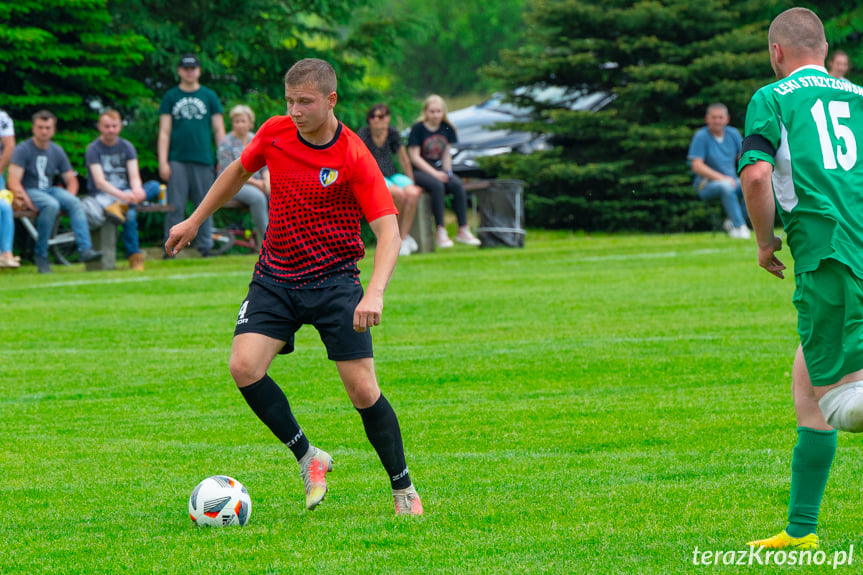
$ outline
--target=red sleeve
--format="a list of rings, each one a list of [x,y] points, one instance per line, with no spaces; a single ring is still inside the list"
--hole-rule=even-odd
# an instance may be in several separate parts
[[[266,142],[269,136],[271,123],[273,119],[271,118],[264,123],[256,133],[249,144],[243,150],[240,158],[243,167],[247,172],[254,173],[266,166],[266,159],[264,155],[264,142]]]
[[[371,222],[383,216],[398,213],[379,167],[370,152],[355,147],[357,154],[351,175],[351,188],[361,207],[367,221]],[[364,144],[357,137],[357,142],[365,148]]]

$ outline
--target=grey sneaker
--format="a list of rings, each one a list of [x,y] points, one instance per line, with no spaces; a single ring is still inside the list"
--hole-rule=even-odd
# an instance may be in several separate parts
[[[80,261],[84,263],[100,259],[102,258],[102,252],[90,248],[79,252]]]
[[[39,273],[45,274],[46,273],[53,273],[47,257],[34,256],[34,261],[37,267]]]
[[[325,477],[327,472],[332,471],[333,461],[329,454],[311,445],[306,454],[299,460],[300,468],[300,473],[304,483],[306,508],[310,510],[314,509],[324,498],[328,490]]]
[[[396,515],[423,515],[423,507],[420,498],[412,484],[408,488],[397,490],[393,490],[393,494],[395,506],[395,511]]]

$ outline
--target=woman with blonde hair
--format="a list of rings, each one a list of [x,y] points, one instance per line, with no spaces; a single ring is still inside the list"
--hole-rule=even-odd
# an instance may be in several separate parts
[[[254,112],[247,105],[237,105],[232,108],[229,114],[232,130],[220,142],[217,153],[219,175],[232,162],[240,157],[244,148],[250,143],[255,133],[251,131],[254,126],[255,118]],[[262,245],[265,233],[268,226],[268,206],[270,189],[269,172],[265,167],[252,176],[233,198],[247,205],[251,214],[258,240],[258,245]]]
[[[453,172],[449,146],[457,141],[456,131],[446,116],[446,104],[440,96],[431,95],[425,101],[420,119],[411,129],[408,141],[409,156],[413,166],[415,184],[431,193],[433,212],[437,228],[436,243],[439,248],[449,248],[454,245],[447,233],[444,223],[444,198],[446,193],[453,194],[452,207],[456,214],[458,225],[458,232],[454,240],[467,245],[479,246],[481,242],[471,233],[467,221],[466,194],[461,181]]]

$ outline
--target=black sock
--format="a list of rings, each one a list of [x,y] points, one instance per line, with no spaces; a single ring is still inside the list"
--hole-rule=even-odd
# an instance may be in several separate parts
[[[361,416],[367,436],[378,455],[389,477],[393,489],[404,489],[412,484],[408,474],[400,430],[396,415],[390,404],[382,394],[375,404],[367,408],[357,410]]]
[[[278,439],[287,445],[298,460],[305,454],[309,447],[309,441],[299,426],[290,409],[288,401],[278,384],[266,374],[262,379],[249,386],[240,388],[241,393],[255,414],[265,423]]]

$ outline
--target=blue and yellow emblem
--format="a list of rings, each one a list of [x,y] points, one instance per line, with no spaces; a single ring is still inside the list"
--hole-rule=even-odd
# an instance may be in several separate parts
[[[319,175],[320,182],[323,187],[327,187],[336,181],[338,177],[338,171],[328,168],[322,168]]]

